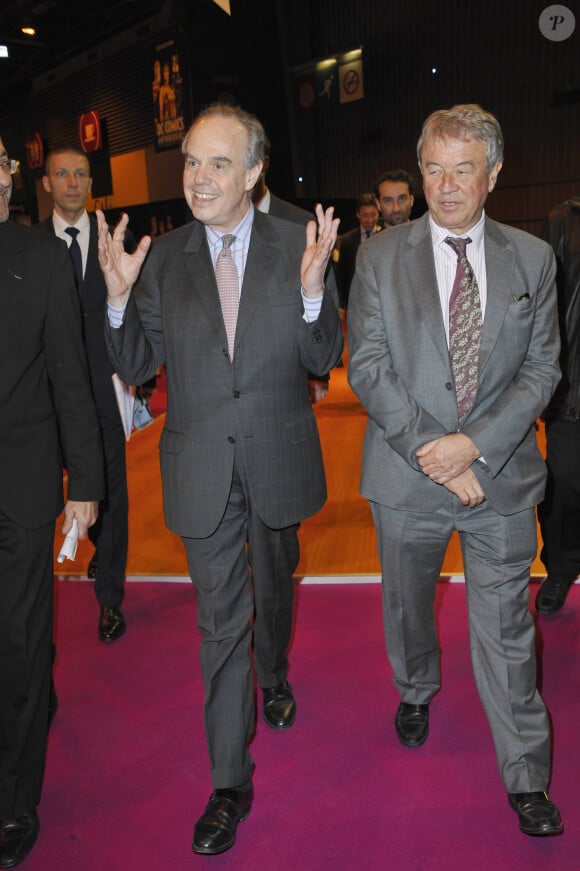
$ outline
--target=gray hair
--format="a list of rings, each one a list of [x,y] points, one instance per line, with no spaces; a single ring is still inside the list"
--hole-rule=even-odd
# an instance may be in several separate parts
[[[248,147],[245,157],[245,166],[249,169],[264,161],[269,145],[263,126],[257,117],[235,105],[217,102],[204,107],[199,113],[190,128],[182,144],[182,153],[185,153],[185,146],[190,130],[199,122],[208,118],[217,117],[230,118],[242,124],[246,129],[248,140]]]
[[[486,111],[476,104],[461,104],[448,109],[438,110],[432,113],[425,121],[417,145],[417,155],[420,166],[422,149],[427,140],[433,140],[456,139],[461,140],[474,139],[485,142],[487,154],[487,169],[488,175],[496,163],[503,161],[503,136],[500,125],[495,116]]]

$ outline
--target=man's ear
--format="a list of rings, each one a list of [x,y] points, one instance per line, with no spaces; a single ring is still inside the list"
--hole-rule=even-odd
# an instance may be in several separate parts
[[[262,161],[259,161],[256,165],[252,167],[247,170],[246,181],[246,190],[248,191],[252,190],[255,186],[262,171],[263,165]]]
[[[50,180],[48,176],[44,175],[42,177],[42,183],[43,187],[46,192],[51,193],[51,189]]]

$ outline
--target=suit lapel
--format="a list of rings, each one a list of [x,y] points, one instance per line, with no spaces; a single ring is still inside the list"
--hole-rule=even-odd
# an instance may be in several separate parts
[[[264,297],[265,286],[273,273],[275,266],[275,249],[271,243],[278,238],[268,221],[256,209],[250,240],[241,293],[235,340],[235,348],[239,346],[240,341],[253,317],[257,306]]]
[[[410,247],[406,259],[409,276],[409,288],[420,288],[416,301],[417,309],[417,322],[423,322],[440,357],[446,368],[450,369],[449,355],[444,323],[442,314],[433,254],[431,235],[428,220],[428,213],[415,222],[408,238]]]
[[[489,359],[503,325],[510,302],[514,267],[514,252],[506,244],[506,239],[495,222],[486,218],[485,229],[485,250],[487,285],[487,300],[479,356],[479,370],[481,375]]]
[[[227,344],[227,340],[215,274],[211,258],[204,225],[197,221],[193,221],[191,233],[185,246],[185,267],[189,286],[195,289],[196,300],[204,309],[209,321],[222,333],[221,340]]]

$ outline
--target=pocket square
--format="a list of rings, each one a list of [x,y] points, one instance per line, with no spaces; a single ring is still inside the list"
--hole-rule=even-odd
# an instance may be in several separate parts
[[[515,301],[520,301],[529,300],[530,298],[530,294],[526,292],[520,296],[512,295],[512,300]]]

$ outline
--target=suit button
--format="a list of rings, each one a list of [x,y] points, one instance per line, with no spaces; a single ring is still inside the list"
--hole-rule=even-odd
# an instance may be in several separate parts
[[[233,436],[229,436],[228,439],[227,439],[230,444],[234,444],[235,442],[235,438]]]
[[[453,385],[451,382],[447,382],[445,385],[446,389],[450,391],[453,390]]]
[[[236,399],[240,397],[240,391],[236,390],[234,390],[232,395],[234,396],[232,397]]]

